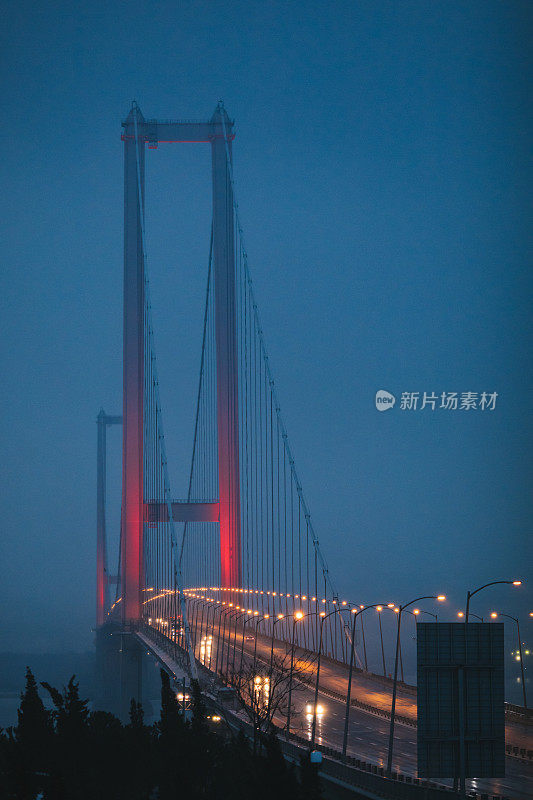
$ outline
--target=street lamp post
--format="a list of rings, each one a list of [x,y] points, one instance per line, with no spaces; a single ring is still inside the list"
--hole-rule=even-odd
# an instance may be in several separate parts
[[[237,630],[237,623],[241,618],[246,619],[246,616],[250,613],[245,609],[243,612],[235,616],[235,626],[233,642],[232,672],[233,675],[235,671],[236,642]],[[243,643],[244,641],[244,627],[243,629]],[[228,655],[228,662],[229,660],[229,653]]]
[[[295,638],[295,634],[296,622],[302,619],[305,615],[303,611],[298,611],[294,613],[292,629],[291,646],[291,656],[289,680],[288,706],[287,715],[287,736],[290,737],[291,706],[292,696],[292,682],[294,660]]]
[[[218,661],[219,649],[218,644],[220,644],[220,631],[222,624],[222,617],[224,621],[222,629],[222,642],[220,650],[221,657],[220,660],[220,666],[221,670],[223,669],[224,657],[225,641],[226,623],[227,613],[233,609],[228,606],[227,601],[224,601],[224,605],[227,607],[220,610],[219,618],[218,635],[217,652],[215,668],[216,674],[218,674]]]
[[[317,708],[319,689],[319,682],[321,657],[323,630],[323,626],[326,619],[336,613],[337,613],[337,609],[334,610],[326,615],[324,611],[320,613],[320,630],[316,678],[312,726],[311,743],[311,749],[314,747],[316,731]]]
[[[431,616],[435,619],[435,622],[438,622],[438,615],[431,612],[425,610],[415,609],[412,610],[406,609],[408,614],[409,612],[413,616],[415,624],[415,635],[416,633],[416,626],[418,622],[418,618],[421,613],[427,614]],[[402,682],[403,680],[403,671],[402,673]],[[401,650],[400,652],[400,658],[401,656]]]
[[[355,637],[357,617],[369,608],[382,608],[384,604],[373,604],[362,608],[352,608],[353,620],[351,635],[350,660],[347,692],[345,714],[343,738],[343,745],[342,754],[344,760],[346,757],[347,745],[349,721],[353,668],[355,649]]]
[[[465,619],[465,623],[468,623],[470,598],[486,587],[498,584],[503,584],[519,586],[523,582],[518,580],[513,581],[505,580],[500,580],[498,581],[492,581],[481,586],[476,589],[472,592],[468,591],[467,594],[466,610]]]
[[[260,616],[257,620],[255,627],[255,637],[254,648],[253,669],[252,671],[255,676],[256,665],[257,659],[257,647],[258,627],[261,622],[270,618],[270,616],[267,612],[267,614]]]
[[[506,614],[502,612],[499,612],[499,616],[502,616],[510,619],[516,622],[519,651],[523,695],[524,707],[527,711],[527,705],[526,690],[524,668],[522,646],[519,624],[519,619],[510,615]]]
[[[213,638],[215,638],[215,614],[216,610],[221,608],[224,603],[221,601],[213,605],[213,614],[211,624],[212,629],[213,633]],[[220,643],[219,637],[220,631],[220,611],[219,614],[219,624],[218,633],[216,639],[216,651],[217,655],[215,665],[215,674],[217,674],[217,670],[218,654]],[[211,659],[210,657],[209,669],[211,669]]]
[[[383,608],[382,606],[375,606],[378,613],[379,628],[380,634],[381,648],[382,656],[383,674],[386,678],[386,666],[384,650],[383,635],[382,633],[381,612]]]
[[[273,657],[274,645],[275,625],[279,622],[285,619],[285,615],[278,613],[275,620],[273,619],[272,629],[271,646],[270,656],[269,673],[269,690],[267,711],[267,715],[270,715],[270,710],[272,698],[272,691],[273,683],[272,679],[273,673]]]
[[[398,618],[396,643],[395,662],[392,697],[391,710],[388,751],[387,768],[387,775],[390,777],[392,770],[392,766],[394,735],[395,713],[398,673],[399,650],[401,623],[402,612],[411,605],[421,600],[430,599],[435,599],[441,601],[446,599],[444,595],[426,596],[418,597],[411,601],[403,605],[398,605]]]
[[[470,617],[474,617],[483,623],[484,622],[484,618],[478,615],[477,615],[470,611],[469,614]],[[456,614],[459,618],[463,618],[465,616],[464,612],[460,611]]]
[[[234,617],[230,617],[228,641],[227,668],[229,672],[230,648],[233,650],[232,669],[232,673],[234,672],[236,644],[237,628],[237,624],[245,612],[243,608],[238,606],[234,609],[235,613]],[[232,622],[234,626],[233,635],[233,645],[231,644],[232,640],[232,635],[231,626]]]
[[[243,621],[243,633],[241,645],[241,649],[239,667],[239,673],[242,673],[242,669],[244,650],[245,633],[246,625],[246,616]],[[258,616],[259,612],[250,610],[247,612],[248,616]]]

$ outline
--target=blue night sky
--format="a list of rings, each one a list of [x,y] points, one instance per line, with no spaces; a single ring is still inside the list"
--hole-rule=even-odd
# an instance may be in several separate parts
[[[315,525],[340,594],[363,604],[445,591],[450,620],[464,604],[465,591],[489,580],[531,577],[532,460],[531,299],[531,3],[514,1],[290,2],[33,2],[5,2],[2,38],[2,374],[2,650],[89,649],[94,621],[96,414],[102,405],[108,413],[121,413],[123,193],[121,123],[135,97],[146,117],[208,119],[221,97],[237,126],[234,154],[236,189],[261,315],[282,408]],[[210,153],[205,145],[168,145],[147,153],[147,236],[163,408],[174,495],[185,496],[190,459],[210,225]],[[401,392],[498,392],[495,411],[400,410]],[[481,614],[494,608],[525,616],[533,605],[530,587],[492,589],[477,597],[472,609]],[[120,431],[110,430],[110,524],[118,529]],[[378,414],[373,400],[379,388],[397,396],[394,409]]]

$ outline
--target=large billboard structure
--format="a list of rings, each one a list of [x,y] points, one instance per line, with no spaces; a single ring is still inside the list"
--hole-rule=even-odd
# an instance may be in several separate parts
[[[465,778],[503,777],[505,772],[504,675],[504,626],[500,623],[418,623],[417,631],[418,776],[424,778],[458,778],[464,791]]]

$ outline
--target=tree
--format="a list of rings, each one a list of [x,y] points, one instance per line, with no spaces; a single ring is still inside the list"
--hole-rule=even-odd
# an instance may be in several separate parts
[[[176,794],[186,779],[188,766],[184,760],[187,726],[174,691],[171,686],[169,675],[161,668],[161,711],[160,720],[157,724],[158,741],[157,746],[157,764],[159,791],[160,800],[175,800]]]
[[[53,800],[73,799],[85,797],[84,790],[92,781],[92,767],[87,758],[90,734],[88,702],[79,697],[79,686],[73,674],[62,693],[44,681],[42,685],[49,692],[55,707],[53,714],[56,740],[54,750],[54,757],[51,764],[49,797]]]
[[[6,781],[14,791],[13,797],[24,799],[33,798],[42,787],[49,767],[52,733],[52,724],[50,713],[46,710],[38,692],[37,684],[31,669],[27,666],[25,688],[21,695],[21,702],[18,711],[18,724],[14,729],[9,731],[3,742],[3,749],[5,756],[5,765]]]
[[[283,725],[287,716],[289,695],[299,681],[303,681],[314,659],[313,655],[306,659],[293,660],[293,668],[291,677],[291,651],[282,656],[273,655],[271,665],[259,667],[253,664],[242,664],[239,671],[231,669],[220,675],[225,683],[233,688],[240,704],[252,723],[253,729],[253,752],[257,753],[257,746],[265,744],[268,734],[276,730],[276,724]]]

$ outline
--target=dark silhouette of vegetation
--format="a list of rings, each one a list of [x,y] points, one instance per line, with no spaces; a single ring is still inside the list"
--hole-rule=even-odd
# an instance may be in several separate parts
[[[234,732],[222,720],[214,722],[197,683],[193,684],[186,702],[173,687],[166,672],[161,671],[161,719],[153,725],[145,725],[142,706],[132,699],[128,725],[110,713],[90,710],[88,701],[81,698],[75,677],[60,691],[46,683],[41,684],[50,696],[53,708],[49,710],[44,706],[32,671],[27,667],[25,689],[22,693],[17,726],[0,732],[0,798],[7,800],[154,800],[175,800],[184,796],[191,800],[272,800],[318,800],[322,797],[316,770],[304,758],[299,773],[284,758],[273,729],[263,733],[261,752],[255,752],[242,731]]]
[[[293,661],[292,668],[290,651],[283,656],[273,655],[270,665],[241,664],[238,669],[232,668],[219,672],[225,684],[232,687],[240,707],[247,715],[253,727],[253,749],[255,754],[258,747],[264,747],[276,729],[276,723],[281,726],[287,717],[288,705],[291,683],[293,691],[298,683],[303,683],[308,676],[310,667],[314,661],[314,656]],[[291,707],[294,714],[294,690]]]

